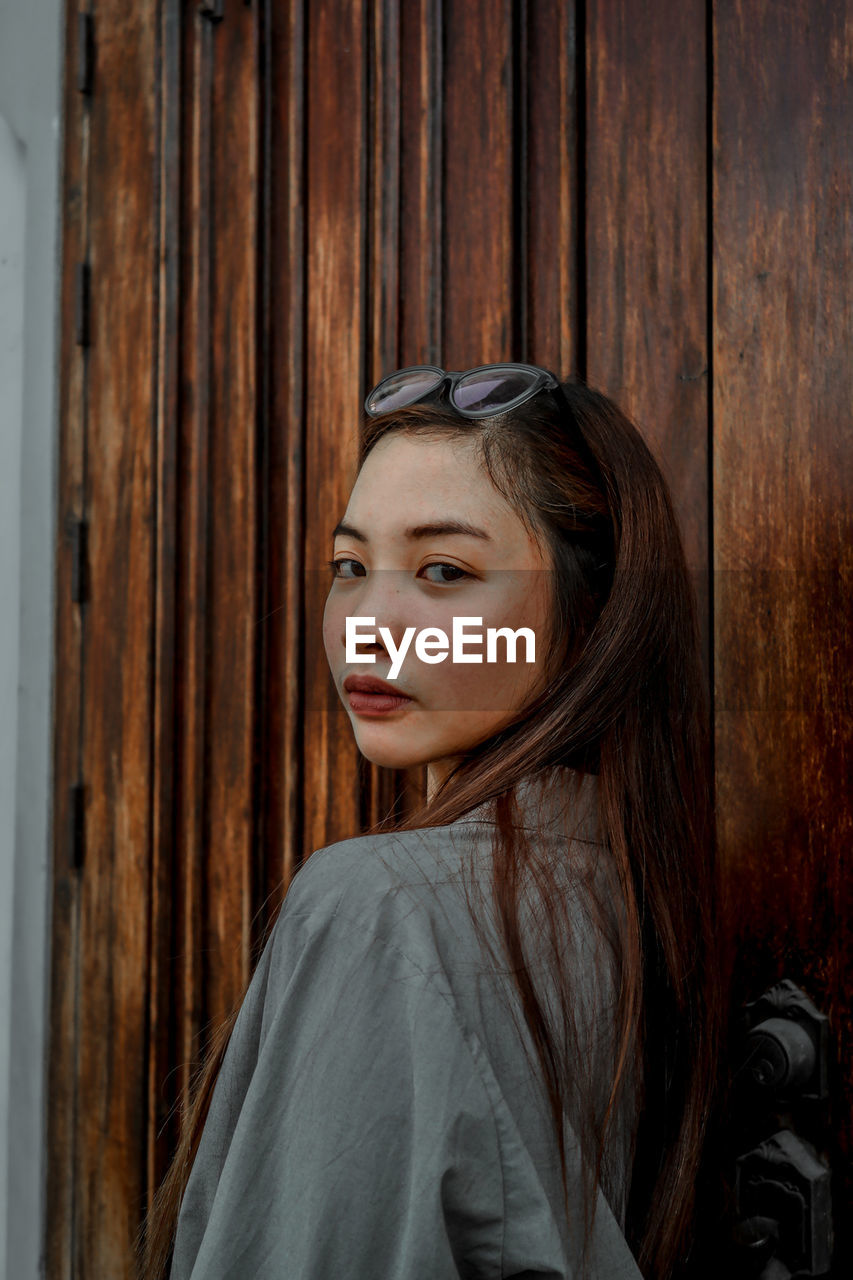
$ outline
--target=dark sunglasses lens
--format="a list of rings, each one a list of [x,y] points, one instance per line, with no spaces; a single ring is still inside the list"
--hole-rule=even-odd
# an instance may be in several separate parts
[[[457,408],[464,411],[497,411],[533,390],[539,376],[533,371],[519,370],[483,370],[465,376],[456,384],[453,394],[453,400]]]
[[[439,386],[443,376],[435,371],[427,370],[404,371],[389,376],[378,385],[368,400],[368,411],[373,414],[380,414],[393,411],[407,405],[415,403]]]

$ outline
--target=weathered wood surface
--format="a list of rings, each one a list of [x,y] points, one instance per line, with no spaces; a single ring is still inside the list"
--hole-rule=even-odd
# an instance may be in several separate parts
[[[584,343],[579,318],[584,266],[580,250],[581,222],[580,196],[584,158],[580,99],[585,81],[578,60],[584,46],[579,45],[576,5],[565,0],[542,0],[527,7],[526,54],[521,63],[520,80],[528,115],[521,143],[524,151],[518,171],[526,186],[522,207],[526,214],[523,234],[519,234],[523,293],[515,303],[525,311],[518,358],[539,363],[563,378],[582,370]]]
[[[181,375],[181,397],[178,417],[179,497],[173,534],[176,569],[174,846],[173,1009],[177,1082],[164,1092],[163,1104],[174,1094],[187,1105],[192,1068],[200,1052],[206,999],[202,978],[206,894],[202,876],[207,781],[205,759],[207,684],[208,542],[213,518],[208,453],[211,345],[209,336],[211,239],[214,229],[210,215],[212,133],[211,99],[213,28],[185,7],[181,23],[180,170],[180,227],[169,251],[178,258],[181,302],[177,340]],[[148,1172],[153,1184],[158,1180],[160,1164]]]
[[[830,1018],[839,1070],[828,1129],[840,1206],[853,1200],[851,1109],[853,1098],[853,949],[849,861],[853,824],[850,790],[853,750],[850,690],[853,546],[849,500],[853,491],[853,366],[850,355],[853,278],[853,190],[850,140],[853,135],[853,52],[850,6],[787,2],[720,5],[715,22],[713,171],[715,675],[720,842],[729,894],[728,914],[737,945],[735,979],[740,995],[751,999],[782,975],[799,983]],[[836,1222],[849,1265],[851,1244],[846,1212]]]
[[[415,0],[400,6],[400,47],[401,71],[399,79],[400,157],[399,297],[398,302],[399,358],[401,367],[411,364],[442,364],[442,298],[443,190],[441,177],[443,161],[443,125],[442,0]]]
[[[253,882],[253,762],[257,597],[257,522],[259,506],[257,455],[257,343],[258,91],[256,69],[256,9],[234,3],[212,34],[211,95],[199,108],[210,117],[208,213],[211,231],[208,261],[201,266],[209,272],[207,432],[208,532],[207,542],[205,748],[205,825],[199,855],[205,900],[203,937],[205,1016],[220,1021],[239,997],[249,973]]]
[[[83,514],[88,521],[89,597],[69,626],[67,555],[59,558],[58,714],[69,717],[58,727],[59,741],[73,735],[74,750],[58,752],[57,791],[64,797],[74,768],[85,787],[85,860],[73,886],[67,873],[67,821],[59,804],[55,849],[56,884],[60,903],[56,937],[70,968],[53,990],[52,1078],[63,1077],[50,1103],[51,1150],[64,1164],[70,1187],[52,1178],[47,1252],[52,1275],[125,1275],[128,1244],[145,1197],[149,915],[151,856],[152,631],[155,602],[153,574],[154,446],[151,428],[158,363],[156,344],[157,234],[155,190],[156,122],[156,12],[148,7],[106,6],[99,36],[92,99],[70,106],[67,129],[66,219],[72,232],[64,247],[64,279],[84,255],[91,268],[90,343],[84,354],[65,350],[63,455],[71,472],[63,481],[63,511]],[[66,26],[73,46],[77,23]],[[77,988],[66,999],[68,980]]]
[[[148,1036],[145,1192],[149,1198],[155,1190],[156,1171],[162,1167],[178,1135],[164,1083],[174,1063],[173,1012],[174,994],[172,960],[174,932],[175,773],[176,611],[176,543],[173,534],[178,510],[178,418],[180,398],[180,349],[177,341],[180,289],[179,256],[167,250],[177,242],[180,222],[180,4],[171,0],[161,10],[159,35],[162,49],[158,151],[159,214],[157,232],[162,251],[158,255],[159,270],[155,281],[157,310],[153,448],[155,492],[153,662],[152,704],[150,938],[148,982]]]
[[[424,769],[391,775],[360,760],[319,639],[331,540],[354,478],[361,396],[394,365],[527,359],[586,376],[633,412],[671,479],[701,592],[716,701],[721,843],[741,998],[751,998],[782,973],[802,981],[833,1019],[836,1048],[850,1060],[850,888],[843,862],[850,836],[850,359],[850,7],[747,1],[706,12],[697,5],[531,0],[525,5],[437,0],[256,4],[227,0],[219,23],[174,0],[134,8],[102,0],[95,7],[96,71],[91,99],[76,91],[77,3],[67,0],[60,461],[57,559],[54,848],[47,1264],[50,1277],[128,1275],[130,1239],[178,1137],[176,1112],[212,1028],[240,995],[268,923],[299,860],[423,795]],[[72,520],[90,519],[91,600],[70,603]],[[74,344],[74,270],[88,251],[93,269],[91,348]],[[86,866],[68,866],[69,785],[86,783]],[[834,1157],[849,1163],[853,1088],[848,1066],[834,1103]]]
[[[332,553],[331,531],[343,514],[356,469],[357,435],[366,346],[363,323],[366,294],[364,251],[366,232],[365,119],[365,51],[369,33],[367,5],[357,0],[353,4],[309,6],[306,33],[307,94],[306,251],[305,386],[305,524],[304,561],[306,577],[305,631],[302,663],[305,702],[303,747],[305,772],[303,856],[358,829],[361,815],[357,773],[357,751],[346,714],[333,683],[321,640],[323,607],[330,579],[325,563]]]
[[[708,341],[706,97],[706,12],[701,0],[668,0],[646,7],[622,0],[588,6],[586,37],[586,198],[585,203],[586,377],[617,400],[637,422],[668,476],[681,520],[688,559],[697,576],[708,572]]]
[[[263,155],[261,237],[262,304],[258,354],[263,452],[259,456],[265,499],[263,523],[259,527],[263,598],[258,600],[255,622],[259,656],[259,732],[256,753],[256,855],[262,871],[257,910],[253,916],[259,940],[269,912],[276,906],[302,854],[302,833],[304,681],[299,660],[305,637],[303,588],[304,394],[305,217],[304,202],[306,158],[304,154],[305,90],[304,67],[305,38],[303,5],[267,5],[260,32]]]
[[[442,80],[443,128],[443,221],[442,346],[445,366],[459,369],[512,358],[518,344],[516,299],[513,295],[514,271],[514,201],[513,110],[514,76],[513,47],[513,14],[517,9],[507,0],[443,0],[444,62]]]
[[[91,345],[88,355],[85,498],[90,520],[89,550],[91,593],[84,620],[82,682],[82,775],[86,790],[86,853],[82,876],[77,1042],[77,1105],[73,1268],[79,1273],[121,1276],[126,1269],[127,1241],[135,1227],[144,1192],[147,991],[142,976],[148,959],[151,838],[152,637],[155,594],[152,557],[155,477],[152,430],[157,363],[156,334],[157,222],[155,196],[157,105],[151,68],[157,52],[156,10],[114,5],[108,33],[97,42],[97,85],[90,111],[88,256],[91,266]]]

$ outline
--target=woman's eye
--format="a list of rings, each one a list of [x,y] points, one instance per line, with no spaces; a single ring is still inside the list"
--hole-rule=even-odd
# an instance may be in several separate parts
[[[364,566],[357,560],[350,558],[342,558],[340,559],[333,559],[327,562],[332,572],[333,578],[348,578],[362,576],[357,573],[348,574],[343,571],[343,566],[349,565],[353,565],[363,570]]]
[[[342,558],[326,561],[332,572],[333,577],[337,579],[349,579],[364,576],[366,567],[353,558]],[[427,579],[435,585],[449,585],[472,575],[458,566],[442,562],[435,562],[423,567],[421,574],[431,570],[439,571],[443,574],[448,571],[453,576],[449,577],[445,576]],[[344,566],[352,566],[352,571],[346,571]]]
[[[448,585],[452,582],[460,581],[463,578],[467,578],[471,576],[468,572],[457,566],[448,563],[436,562],[424,567],[424,570],[436,569],[441,570],[449,570],[453,573],[459,575],[459,577],[439,579],[429,579],[437,584],[444,585]]]

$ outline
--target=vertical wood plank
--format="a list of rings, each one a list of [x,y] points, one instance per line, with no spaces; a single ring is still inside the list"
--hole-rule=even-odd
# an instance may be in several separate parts
[[[625,0],[594,0],[586,6],[586,378],[620,403],[637,422],[657,456],[673,489],[689,563],[704,576],[708,558],[708,352],[707,339],[706,16],[701,0],[667,0],[644,8]]]
[[[180,263],[182,307],[180,328],[181,406],[179,418],[179,488],[176,535],[179,549],[176,574],[176,593],[179,606],[176,620],[175,689],[176,739],[175,894],[177,961],[176,985],[177,1063],[182,1107],[188,1106],[192,1067],[200,1048],[204,1013],[202,970],[203,926],[203,881],[201,852],[205,837],[206,780],[205,757],[207,664],[208,570],[207,548],[210,513],[208,442],[210,409],[211,315],[211,88],[214,33],[212,23],[201,20],[194,9],[183,5],[182,18],[181,220]]]
[[[513,5],[506,0],[444,0],[444,181],[443,350],[452,367],[462,369],[482,363],[518,358],[518,338],[513,328],[519,301],[513,294],[513,193],[514,189],[513,122]]]
[[[69,787],[80,779],[80,754],[82,630],[86,606],[71,603],[71,539],[74,525],[85,513],[84,490],[86,350],[75,343],[75,265],[85,257],[87,238],[87,176],[85,158],[88,129],[87,100],[76,88],[78,23],[76,0],[66,0],[64,16],[63,144],[62,213],[63,224],[60,311],[60,421],[57,476],[59,505],[55,547],[54,661],[56,674],[53,713],[52,896],[49,1047],[47,1102],[47,1160],[45,1265],[49,1276],[59,1279],[71,1276],[75,1193],[76,1013],[79,985],[79,949],[80,873],[71,867]]]
[[[169,1154],[178,1136],[177,1118],[172,1109],[174,1085],[170,1075],[175,1050],[173,1012],[175,790],[175,689],[178,451],[177,444],[179,401],[180,168],[181,88],[181,29],[179,0],[165,0],[159,13],[160,81],[159,85],[157,311],[156,390],[154,437],[156,499],[151,785],[152,789],[150,921],[148,1085],[146,1151],[146,1183],[148,1204],[164,1174]]]
[[[370,86],[368,177],[368,273],[366,284],[368,297],[367,318],[367,381],[371,386],[385,373],[398,366],[398,331],[400,204],[400,29],[399,0],[374,0],[370,12],[368,75]]]
[[[305,638],[303,607],[304,359],[305,252],[304,185],[304,40],[303,5],[297,0],[267,6],[266,57],[263,70],[266,119],[265,234],[262,256],[266,275],[264,321],[266,396],[266,525],[263,539],[266,555],[266,601],[259,610],[265,658],[262,708],[265,717],[260,744],[266,785],[262,828],[258,833],[266,862],[262,898],[267,914],[278,902],[302,855],[302,748],[303,686],[300,676],[300,657]]]
[[[799,983],[830,1018],[838,1072],[826,1136],[840,1207],[853,1198],[853,1058],[850,846],[853,827],[850,792],[853,722],[850,715],[851,625],[851,519],[853,368],[849,359],[853,238],[850,141],[853,131],[851,6],[785,1],[714,6],[714,485],[717,748],[720,842],[736,949],[735,975],[741,999],[752,999],[783,975]],[[839,1276],[853,1261],[848,1215],[837,1215]]]
[[[206,808],[202,854],[205,897],[203,935],[205,1007],[207,1016],[218,1021],[229,1013],[249,976],[251,955],[253,752],[256,612],[257,503],[256,422],[258,99],[256,71],[256,8],[233,0],[225,8],[225,19],[214,26],[211,110],[210,344],[207,460],[210,512],[206,552],[208,559],[205,758]]]
[[[86,607],[83,670],[83,775],[86,786],[86,857],[82,875],[80,981],[73,1274],[123,1277],[131,1271],[130,1245],[144,1198],[145,1122],[151,820],[150,770],[153,609],[154,474],[151,424],[155,417],[157,236],[155,165],[157,150],[157,13],[149,7],[130,7],[105,0],[97,12],[97,73],[91,108],[89,223],[92,290],[86,433],[86,498],[90,519],[90,600]]]
[[[577,74],[578,46],[576,4],[563,0],[539,0],[527,6],[528,22],[526,73],[527,119],[527,162],[526,169],[528,214],[526,243],[518,248],[527,260],[527,348],[518,357],[553,369],[556,375],[565,377],[577,370],[579,354],[579,201],[578,178],[582,152],[579,124]]]
[[[330,578],[324,563],[331,554],[331,530],[343,513],[356,470],[358,427],[364,378],[365,240],[366,9],[361,0],[347,6],[321,4],[307,9],[307,224],[310,230],[307,251],[305,526],[306,587],[304,685],[305,822],[303,854],[358,831],[361,817],[357,753],[349,721],[332,682],[322,641],[322,615]]]
[[[399,365],[441,363],[442,259],[443,222],[442,213],[442,123],[443,117],[442,0],[412,0],[401,5],[400,20],[400,240]]]

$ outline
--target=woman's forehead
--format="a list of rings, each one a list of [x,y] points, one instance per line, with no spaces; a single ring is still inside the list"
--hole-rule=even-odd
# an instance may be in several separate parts
[[[423,524],[446,518],[451,511],[460,519],[466,517],[474,524],[482,527],[485,521],[496,522],[512,510],[495,488],[482,464],[480,452],[471,441],[454,438],[439,440],[397,435],[380,441],[366,458],[355,481],[348,506],[351,515],[370,506],[377,517],[382,514],[393,516],[396,523]]]
[[[529,563],[530,567],[542,565],[542,549],[515,509],[495,487],[483,465],[476,438],[420,438],[415,434],[396,433],[381,439],[367,457],[355,482],[342,523],[348,535],[364,542],[416,546],[418,538],[440,538],[448,548],[458,543],[459,553],[493,561],[509,553],[517,563]],[[367,536],[361,540],[352,532],[353,528]]]

